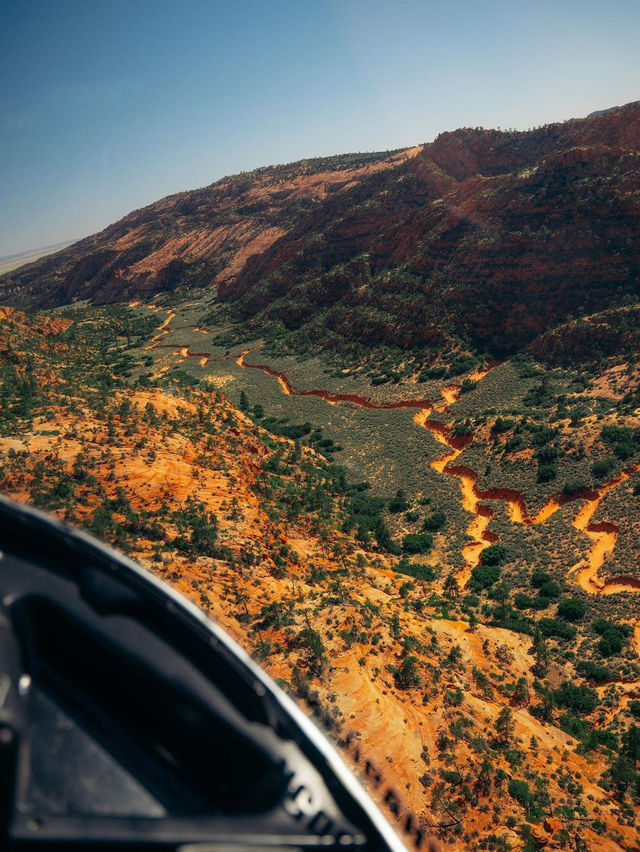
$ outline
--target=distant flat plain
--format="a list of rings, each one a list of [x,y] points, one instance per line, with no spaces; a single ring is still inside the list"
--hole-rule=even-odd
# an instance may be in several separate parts
[[[68,241],[37,249],[33,249],[23,252],[11,255],[0,256],[0,276],[29,263],[33,262],[47,255],[54,253],[67,247],[73,244],[74,240]]]

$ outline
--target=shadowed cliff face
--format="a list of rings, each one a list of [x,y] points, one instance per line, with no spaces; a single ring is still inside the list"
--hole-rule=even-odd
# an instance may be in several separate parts
[[[389,154],[349,155],[268,168],[222,180],[209,187],[172,196],[131,214],[93,237],[0,279],[0,299],[44,308],[80,299],[109,302],[198,287],[215,290],[239,320],[260,324],[276,319],[326,346],[340,340],[401,345],[443,344],[445,334],[456,334],[479,348],[503,355],[533,345],[543,355],[544,345],[535,341],[566,321],[622,306],[637,297],[640,281],[640,102],[524,133],[466,129],[440,135],[432,144]],[[562,357],[557,338],[550,341],[554,357]]]

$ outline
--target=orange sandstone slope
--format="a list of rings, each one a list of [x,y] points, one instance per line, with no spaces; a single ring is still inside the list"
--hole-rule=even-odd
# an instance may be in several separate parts
[[[99,327],[110,342],[126,332],[121,315],[79,313],[76,322],[49,323],[10,312],[0,321],[3,404],[13,426],[0,439],[3,491],[21,500],[30,500],[120,545],[207,610],[319,715],[380,799],[390,805],[389,818],[406,827],[407,817],[457,850],[483,845],[519,848],[529,841],[561,850],[584,840],[590,849],[616,850],[638,846],[638,833],[615,797],[597,784],[607,765],[601,751],[578,755],[574,738],[528,712],[536,703],[530,638],[490,626],[468,624],[448,616],[438,586],[394,572],[390,556],[363,547],[341,529],[345,497],[323,458],[258,428],[219,394],[169,384],[163,389],[118,382],[121,354],[96,345]],[[29,385],[28,402],[18,411],[9,394],[11,376],[24,404],[25,380]],[[81,377],[71,375],[77,348],[86,356]],[[527,784],[528,798],[514,796],[513,780]],[[563,673],[555,663],[551,676],[559,682]]]
[[[404,826],[408,815],[429,834],[449,839],[452,849],[468,849],[470,838],[496,834],[516,846],[521,841],[514,829],[524,818],[518,801],[505,795],[509,779],[522,777],[522,760],[530,777],[540,780],[545,812],[564,803],[570,813],[578,804],[622,840],[619,846],[572,819],[549,819],[531,828],[541,842],[558,849],[578,828],[593,849],[620,849],[638,842],[637,833],[617,817],[617,803],[594,783],[607,766],[598,754],[580,757],[570,736],[532,717],[526,706],[532,699],[531,640],[504,630],[437,617],[433,607],[423,605],[428,588],[390,571],[388,558],[360,547],[337,529],[339,517],[330,516],[316,529],[313,515],[277,517],[287,493],[306,487],[292,443],[281,438],[274,449],[264,444],[264,434],[219,396],[194,392],[183,397],[156,390],[120,391],[113,399],[113,417],[100,424],[89,411],[50,410],[19,438],[0,439],[4,460],[3,491],[22,501],[36,493],[61,494],[55,513],[112,539],[212,615],[265,664],[270,673],[303,696],[344,746],[346,758],[368,775],[375,794],[393,805],[388,817]],[[513,730],[507,733],[518,760],[499,746],[499,717],[506,707],[512,711]],[[216,526],[215,538],[194,543],[193,512]],[[523,677],[526,691],[516,702],[509,685]],[[268,473],[269,462],[280,454],[278,475]],[[277,493],[271,479],[284,479],[286,489]],[[60,488],[60,481],[72,482],[72,492]],[[421,674],[410,678],[413,659]]]

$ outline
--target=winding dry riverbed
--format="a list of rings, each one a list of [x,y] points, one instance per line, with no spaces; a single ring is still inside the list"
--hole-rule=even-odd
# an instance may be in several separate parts
[[[390,403],[379,403],[358,394],[333,392],[321,389],[295,390],[286,375],[264,364],[247,362],[247,356],[260,346],[244,350],[235,360],[241,368],[261,371],[275,378],[284,394],[294,396],[311,396],[319,398],[332,405],[344,403],[375,410],[416,409],[413,420],[417,425],[430,431],[434,438],[448,448],[446,452],[430,464],[434,470],[457,478],[460,484],[462,508],[473,516],[466,531],[472,541],[464,546],[462,553],[466,565],[456,575],[461,588],[466,585],[485,548],[499,540],[499,536],[488,528],[494,513],[489,503],[499,501],[506,504],[508,516],[513,523],[528,524],[543,524],[569,502],[584,501],[572,521],[572,525],[591,539],[592,544],[587,557],[569,570],[579,585],[589,594],[640,593],[640,579],[629,577],[615,577],[605,581],[599,572],[607,557],[614,550],[619,530],[614,523],[591,520],[604,496],[640,469],[640,464],[627,469],[598,488],[571,496],[555,495],[534,515],[529,515],[524,495],[513,489],[498,489],[481,490],[476,486],[477,474],[469,467],[452,464],[473,439],[473,435],[455,436],[449,427],[430,416],[435,412],[446,412],[458,399],[460,391],[459,385],[450,385],[442,389],[442,402],[437,405],[426,399],[405,399]],[[172,330],[170,326],[176,312],[170,311],[147,348],[172,348],[179,362],[195,356],[203,367],[211,355],[206,352],[192,352],[188,346],[179,347],[159,342]],[[472,381],[481,381],[491,368],[474,371],[470,377]],[[207,331],[193,325],[199,331]]]

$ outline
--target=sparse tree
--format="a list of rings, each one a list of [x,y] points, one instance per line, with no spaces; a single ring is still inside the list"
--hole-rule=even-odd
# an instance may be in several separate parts
[[[515,686],[512,698],[515,706],[526,706],[529,702],[529,690],[527,681],[525,677],[520,677]]]
[[[459,585],[454,573],[450,572],[447,576],[445,580],[443,589],[446,596],[450,598],[457,598],[459,594],[460,590]]]
[[[636,777],[632,763],[626,755],[621,755],[614,760],[611,766],[610,771],[611,779],[620,800],[624,799],[625,794],[630,785]]]
[[[534,674],[538,676],[543,676],[547,670],[549,662],[549,653],[547,641],[539,629],[535,629],[533,640],[534,665],[532,669]]]
[[[634,724],[633,723],[622,736],[623,752],[635,767],[640,760],[640,727]]]
[[[512,711],[509,707],[504,707],[500,712],[495,723],[495,739],[497,744],[503,746],[508,745],[513,735],[515,728]]]
[[[403,689],[420,686],[421,680],[418,671],[418,658],[412,654],[403,659],[401,664],[395,673],[395,681],[398,688]]]

